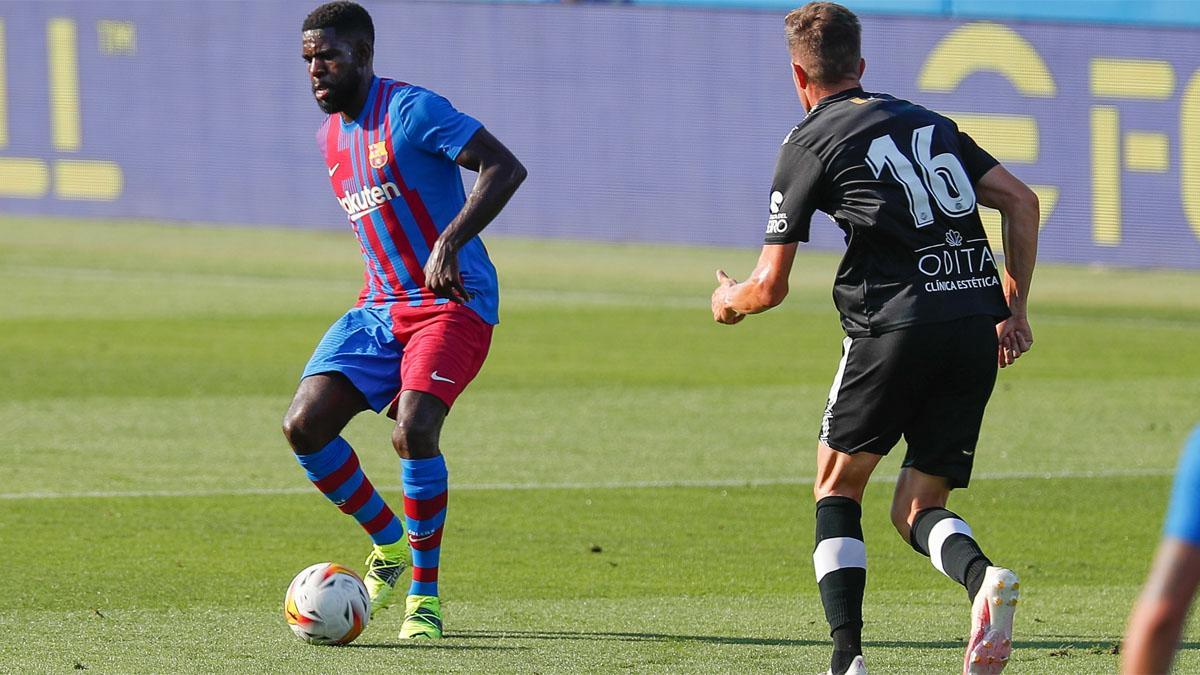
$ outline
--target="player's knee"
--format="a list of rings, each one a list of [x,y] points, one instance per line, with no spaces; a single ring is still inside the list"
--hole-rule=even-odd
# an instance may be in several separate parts
[[[822,499],[832,496],[838,496],[850,498],[861,504],[866,487],[853,481],[831,479],[816,482],[813,489],[814,501],[818,502]]]
[[[298,409],[292,408],[286,413],[282,423],[282,432],[296,454],[308,454],[318,451],[332,439],[328,434],[321,431],[320,426],[303,408]]]
[[[416,416],[415,417],[398,419],[392,435],[393,445],[396,451],[401,457],[415,459],[432,457],[438,454],[438,446],[440,431],[440,425],[436,421]]]

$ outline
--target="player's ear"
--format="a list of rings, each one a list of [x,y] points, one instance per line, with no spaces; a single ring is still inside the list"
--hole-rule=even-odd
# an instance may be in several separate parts
[[[864,59],[860,57],[858,65],[858,77],[861,79],[865,71],[865,67],[866,63]]]
[[[800,64],[793,62],[792,65],[794,79],[799,89],[805,89],[808,85],[808,76],[804,69]]]

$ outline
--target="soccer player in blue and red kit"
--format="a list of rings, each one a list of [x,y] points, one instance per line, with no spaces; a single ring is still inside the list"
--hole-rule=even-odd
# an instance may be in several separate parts
[[[527,175],[521,163],[476,120],[456,110],[446,99],[426,89],[373,75],[374,28],[369,13],[353,2],[332,2],[315,9],[303,23],[302,50],[316,103],[329,116],[317,135],[333,190],[358,240],[365,264],[365,285],[355,306],[330,327],[307,365],[283,423],[283,431],[310,480],[345,513],[355,517],[374,542],[365,577],[374,612],[388,605],[411,552],[413,571],[400,638],[441,638],[443,625],[437,585],[441,541],[447,501],[447,470],[439,445],[440,430],[451,405],[482,367],[499,314],[496,272],[478,235],[494,219]],[[401,463],[405,523],[401,522],[364,475],[354,451],[339,433],[356,414],[367,409],[387,411],[397,422],[391,439]],[[465,194],[458,167],[479,172],[470,196]]]

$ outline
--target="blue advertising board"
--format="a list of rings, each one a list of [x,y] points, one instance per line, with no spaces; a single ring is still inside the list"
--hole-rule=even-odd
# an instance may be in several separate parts
[[[365,2],[376,18],[376,72],[437,90],[484,123],[526,163],[531,177],[490,231],[515,235],[752,246],[760,242],[767,219],[769,187],[779,141],[803,115],[790,78],[781,13],[598,5],[543,5],[437,2]],[[331,193],[314,137],[322,117],[311,97],[299,48],[299,29],[309,4],[283,0],[166,2],[52,0],[0,5],[0,213],[146,219],[308,227],[348,227]],[[1042,196],[1042,258],[1069,262],[1200,268],[1200,33],[1194,30],[863,16],[867,90],[891,92],[952,116]],[[812,246],[840,249],[841,232],[819,215]],[[994,212],[985,218],[994,237],[999,221]]]

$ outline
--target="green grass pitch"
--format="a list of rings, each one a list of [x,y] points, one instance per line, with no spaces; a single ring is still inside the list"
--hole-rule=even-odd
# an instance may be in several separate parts
[[[443,441],[451,472],[451,499],[441,572],[449,638],[437,644],[398,644],[399,610],[383,614],[350,648],[313,648],[294,639],[282,620],[281,598],[292,575],[314,561],[337,560],[360,569],[369,544],[359,528],[306,483],[278,429],[302,365],[329,323],[351,304],[362,276],[351,234],[22,219],[0,219],[0,551],[0,672],[105,672],[670,671],[822,671],[827,665],[827,633],[812,574],[812,485],[816,428],[839,356],[840,334],[829,293],[836,255],[803,252],[785,306],[731,328],[712,324],[707,305],[716,266],[742,276],[755,261],[749,250],[492,239],[489,243],[502,278],[502,319],[488,364],[448,419]],[[1200,275],[1174,272],[1121,271],[1042,265],[1033,292],[1034,351],[1001,375],[984,427],[973,486],[951,499],[993,559],[1018,570],[1024,583],[1012,673],[1112,673],[1116,643],[1155,546],[1175,458],[1200,408]],[[956,673],[969,620],[965,594],[891,532],[886,511],[899,458],[886,459],[863,507],[869,561],[865,648],[872,673]],[[395,504],[399,479],[386,419],[363,415],[347,431],[368,472]],[[1190,630],[1179,662],[1183,671],[1200,672],[1200,635]]]

